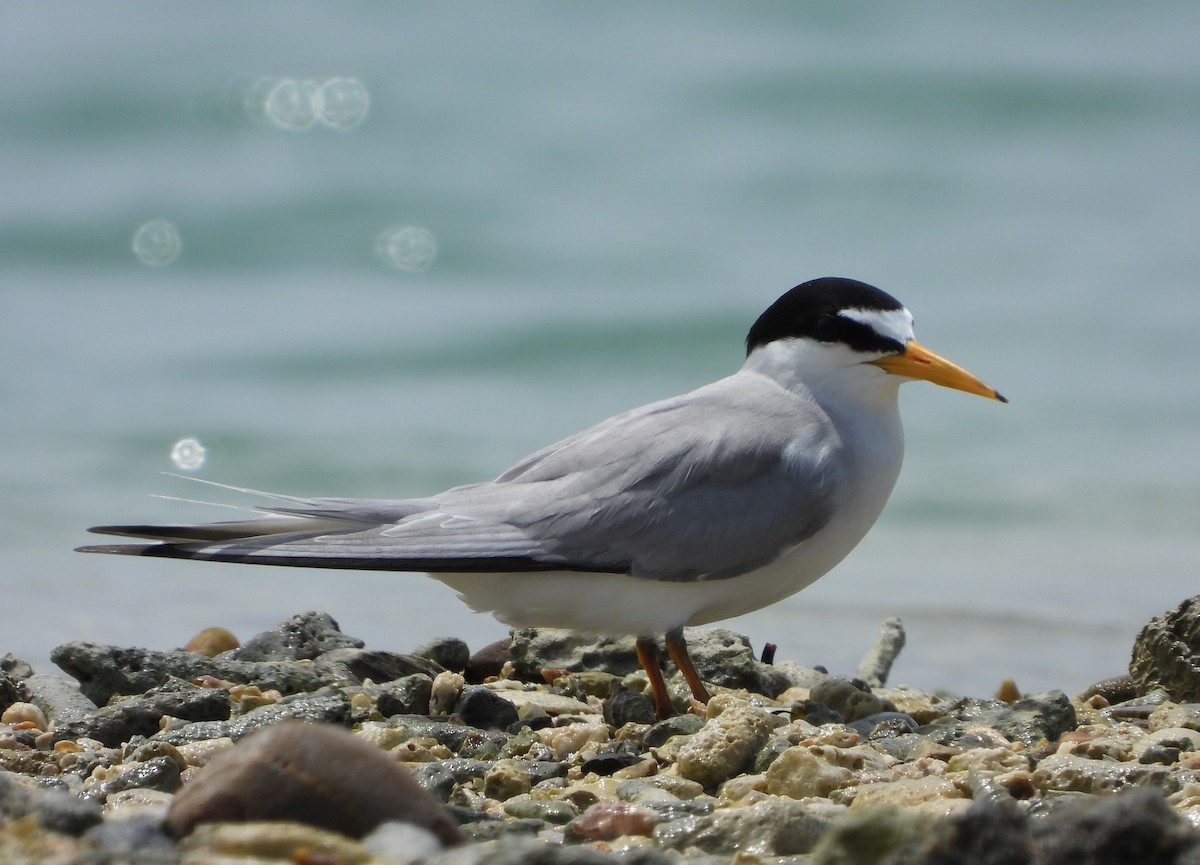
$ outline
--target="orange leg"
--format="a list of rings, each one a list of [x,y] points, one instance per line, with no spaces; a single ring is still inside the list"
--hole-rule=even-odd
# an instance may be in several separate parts
[[[708,703],[710,696],[693,665],[688,652],[686,644],[681,627],[665,634],[665,644],[669,656],[683,674],[696,700],[702,703]]]
[[[661,720],[673,716],[674,712],[665,683],[659,665],[659,656],[656,641],[649,637],[639,636],[636,640],[636,648],[639,661],[648,676],[653,693],[657,717]]]

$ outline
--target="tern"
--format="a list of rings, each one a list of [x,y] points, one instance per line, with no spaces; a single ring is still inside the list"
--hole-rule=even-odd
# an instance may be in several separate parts
[[[118,525],[93,527],[91,532],[139,538],[152,543],[85,546],[80,551],[271,565],[423,572],[454,588],[468,605],[514,627],[555,627],[595,633],[635,635],[638,658],[647,673],[659,718],[673,714],[657,651],[658,635],[698,701],[707,702],[709,693],[689,658],[682,628],[745,614],[791,596],[831,570],[857,545],[879,516],[898,478],[904,451],[897,389],[906,381],[921,380],[1006,402],[996,389],[915,341],[911,313],[889,293],[853,279],[825,276],[788,290],[755,321],[746,338],[746,359],[738,372],[695,390],[625,412],[533,453],[491,481],[454,487],[437,495],[406,499],[306,498],[271,494],[254,519],[190,525]]]

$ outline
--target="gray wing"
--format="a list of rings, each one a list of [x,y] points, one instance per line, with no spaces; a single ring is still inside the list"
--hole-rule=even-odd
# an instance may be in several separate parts
[[[832,424],[816,404],[754,374],[739,374],[694,392],[621,415],[534,454],[499,477],[487,493],[513,490],[505,520],[539,541],[545,550],[573,562],[621,562],[633,576],[662,580],[720,579],[753,570],[810,536],[828,522],[840,473],[840,440]]]
[[[410,500],[283,499],[259,520],[192,526],[109,526],[93,530],[160,540],[150,545],[105,545],[84,550],[306,566],[445,572],[476,571],[572,570],[616,572],[657,580],[720,579],[753,570],[814,533],[827,522],[839,471],[837,433],[817,405],[755,374],[740,373],[689,394],[626,412],[533,454],[491,482],[457,487],[431,498]]]

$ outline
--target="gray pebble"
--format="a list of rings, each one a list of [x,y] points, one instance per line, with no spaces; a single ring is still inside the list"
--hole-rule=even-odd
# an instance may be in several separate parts
[[[56,726],[76,721],[97,709],[96,704],[82,693],[78,684],[63,677],[51,674],[34,674],[24,680],[24,684],[29,694],[29,700],[39,707]]]
[[[6,652],[0,655],[0,671],[19,681],[34,675],[33,667],[25,660],[17,656],[10,652]]]
[[[412,674],[375,687],[371,693],[376,697],[376,709],[385,717],[401,714],[428,714],[432,685],[432,678],[424,674]]]
[[[470,759],[458,757],[414,766],[412,772],[413,779],[425,790],[444,802],[448,800],[456,784],[461,784],[470,780],[481,779],[493,764],[491,761]]]
[[[350,677],[349,669],[341,665],[332,670],[322,668],[318,663],[300,663],[295,661],[253,662],[227,660],[221,656],[212,658],[186,651],[160,652],[137,648],[127,649],[72,640],[51,651],[51,659],[66,673],[79,681],[81,693],[97,705],[105,705],[113,695],[141,694],[173,677],[187,681],[206,676],[236,683],[254,683],[265,689],[275,689],[287,694],[311,692],[329,684],[331,676]]]
[[[811,852],[831,821],[818,815],[800,801],[780,798],[740,808],[717,810],[707,816],[683,818],[655,826],[654,838],[664,847],[682,850],[693,847],[709,853],[731,855],[741,852],[763,856],[785,856]]]
[[[42,828],[69,835],[77,836],[102,821],[103,811],[97,803],[84,800],[58,789],[26,788],[11,781],[4,773],[0,773],[0,814],[12,821],[32,814]]]
[[[178,858],[174,840],[166,833],[161,820],[137,816],[118,820],[110,820],[91,827],[83,834],[83,839],[92,849],[88,862],[136,865],[152,863],[156,865],[177,862]]]
[[[656,723],[646,734],[643,738],[643,745],[648,748],[660,746],[673,736],[694,734],[705,725],[704,719],[689,714],[676,716]]]
[[[412,650],[410,655],[430,660],[447,670],[460,673],[465,671],[471,657],[469,648],[465,641],[455,637],[442,637],[433,639],[421,644]]]
[[[225,721],[196,722],[177,730],[167,730],[155,734],[150,739],[178,746],[191,742],[227,737],[236,741],[250,734],[287,720],[295,720],[344,726],[350,723],[351,713],[350,699],[343,691],[328,691],[311,695],[295,695],[280,703],[262,706],[236,718]]]
[[[117,775],[86,788],[81,794],[82,799],[103,803],[109,795],[132,789],[149,789],[169,793],[175,793],[181,786],[180,770],[175,760],[168,756],[161,756],[133,766]]]
[[[624,687],[620,687],[603,703],[603,715],[605,722],[617,728],[629,723],[654,724],[656,719],[654,703],[643,694]]]
[[[579,814],[576,810],[568,801],[556,800],[533,799],[529,794],[521,794],[507,799],[504,803],[504,809],[506,814],[519,819],[535,819],[558,825],[566,825]]]
[[[895,707],[887,700],[872,693],[869,685],[861,680],[854,680],[843,677],[829,676],[811,689],[810,694],[811,701],[824,705],[840,715],[842,720],[847,723],[883,712],[894,711]],[[818,724],[810,718],[806,716],[806,720]]]
[[[1009,739],[1022,741],[1026,746],[1033,746],[1044,740],[1053,743],[1065,732],[1077,726],[1076,712],[1069,699],[1062,691],[1054,690],[1024,698],[1011,704],[993,700],[988,701],[964,699],[955,704],[953,715],[963,723],[980,723],[993,726]]]
[[[0,712],[6,709],[14,703],[25,700],[26,696],[17,679],[8,674],[7,672],[0,670]]]
[[[519,722],[518,713],[513,703],[498,695],[494,690],[480,686],[464,689],[455,707],[452,719],[468,726],[486,730],[506,730]]]
[[[131,697],[97,709],[87,715],[59,726],[53,731],[53,741],[71,740],[85,737],[97,740],[110,747],[117,747],[138,735],[149,736],[158,732],[163,715],[195,721],[222,720],[230,717],[230,704],[227,690],[201,688],[179,679],[171,679],[139,696]]]
[[[511,632],[510,655],[519,679],[542,682],[541,671],[547,668],[558,668],[574,671],[601,671],[623,676],[640,669],[633,637],[613,637],[589,635],[567,630],[542,628],[544,629],[515,629]]]
[[[292,617],[270,629],[249,639],[241,647],[222,654],[223,659],[255,662],[276,661],[312,660],[331,650],[339,648],[360,648],[365,645],[362,640],[343,634],[338,624],[328,613],[316,612],[306,612]]]

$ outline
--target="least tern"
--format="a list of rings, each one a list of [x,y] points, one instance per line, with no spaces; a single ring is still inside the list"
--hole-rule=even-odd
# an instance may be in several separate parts
[[[620,414],[528,456],[492,481],[455,487],[437,495],[407,499],[307,498],[273,495],[255,519],[205,524],[99,526],[89,531],[147,539],[154,543],[86,546],[81,551],[289,566],[424,572],[454,588],[468,605],[515,627],[556,627],[596,633],[633,635],[661,718],[672,713],[656,650],[658,634],[699,702],[709,695],[689,658],[682,628],[744,614],[793,595],[826,573],[852,550],[876,520],[892,490],[903,459],[903,436],[898,404],[899,384],[918,379],[1005,402],[992,387],[915,341],[912,314],[891,295],[857,280],[829,277],[806,282],[785,293],[756,320],[746,339],[746,360],[738,372],[699,389]]]

